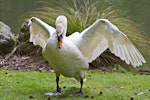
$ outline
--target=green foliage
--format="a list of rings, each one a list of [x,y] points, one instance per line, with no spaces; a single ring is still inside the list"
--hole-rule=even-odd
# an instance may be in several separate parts
[[[149,67],[150,63],[150,38],[147,37],[140,29],[138,25],[129,19],[127,15],[125,15],[125,13],[116,8],[106,0],[59,0],[55,1],[51,0],[48,2],[42,2],[43,6],[35,11],[30,11],[32,12],[27,13],[25,17],[28,18],[32,16],[35,16],[40,18],[49,24],[55,27],[55,20],[58,15],[65,15],[68,19],[68,30],[67,35],[71,34],[76,31],[78,31],[80,32],[89,26],[96,20],[99,18],[104,18],[108,19],[117,26],[118,26],[121,31],[124,32],[135,45],[143,55],[147,62],[148,63],[143,66],[148,67]],[[122,64],[122,62],[112,56],[112,55],[105,53],[100,56],[106,61],[108,57],[108,59],[112,60],[112,64],[108,64],[110,65],[114,64],[113,60],[119,64]],[[111,63],[108,61],[107,61],[107,62]]]
[[[72,79],[63,77],[62,75],[60,78],[60,86],[62,90],[64,93],[64,95],[56,97],[53,97],[45,96],[44,93],[52,91],[54,91],[56,86],[55,81],[55,74],[53,73],[42,73],[33,71],[29,72],[10,71],[2,69],[0,71],[0,94],[1,100],[30,100],[28,99],[35,100],[56,100],[61,99],[70,100],[76,100],[80,99],[81,100],[86,98],[76,97],[70,97],[69,94],[74,93],[79,91],[80,84]],[[150,79],[149,81],[150,76],[131,73],[127,72],[123,73],[118,73],[114,72],[110,73],[105,73],[94,71],[88,71],[87,74],[87,80],[84,84],[83,87],[83,91],[87,96],[88,94],[87,100],[91,100],[92,98],[95,100],[129,100],[132,98],[136,100],[148,100],[150,96],[150,85],[149,87]]]

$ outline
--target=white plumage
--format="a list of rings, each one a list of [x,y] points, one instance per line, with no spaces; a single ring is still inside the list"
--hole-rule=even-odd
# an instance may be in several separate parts
[[[34,45],[39,45],[43,48],[43,52],[42,52],[44,57],[55,71],[56,75],[56,80],[58,84],[59,76],[61,74],[68,77],[73,77],[77,80],[81,82],[81,87],[80,92],[82,95],[82,87],[83,79],[85,79],[85,73],[89,66],[88,63],[89,63],[96,59],[102,53],[107,49],[109,48],[112,53],[113,53],[127,63],[133,65],[134,67],[139,66],[146,62],[142,55],[141,54],[131,42],[124,33],[123,33],[114,25],[109,21],[106,19],[99,19],[86,29],[81,32],[82,33],[76,32],[71,35],[67,37],[66,35],[67,27],[67,20],[65,16],[62,15],[57,17],[56,22],[56,29],[51,26],[50,26],[41,20],[35,17],[33,17],[29,19],[30,31],[30,42],[33,42]],[[56,92],[60,92],[59,87],[58,85]],[[57,95],[53,93],[52,93],[52,95]]]

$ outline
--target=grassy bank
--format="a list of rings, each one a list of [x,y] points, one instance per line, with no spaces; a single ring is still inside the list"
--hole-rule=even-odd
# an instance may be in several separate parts
[[[70,78],[66,78],[62,76],[60,78],[60,84],[61,88],[64,93],[64,95],[63,96],[55,97],[49,97],[44,95],[45,92],[54,91],[55,89],[55,77],[54,73],[42,73],[34,71],[28,72],[9,71],[1,68],[0,73],[0,94],[1,100],[59,100],[57,99],[66,100],[73,100],[84,99],[89,100],[93,99],[94,100],[149,100],[150,96],[150,76],[148,75],[143,75],[131,73],[130,72],[122,73],[113,72],[111,73],[105,73],[94,71],[88,71],[87,74],[87,80],[84,84],[83,88],[83,92],[89,96],[87,98],[75,97],[69,97],[69,94],[76,92],[79,90],[79,83]]]

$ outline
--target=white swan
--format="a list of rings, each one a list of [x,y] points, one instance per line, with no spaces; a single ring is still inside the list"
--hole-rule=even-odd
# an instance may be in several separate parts
[[[85,73],[89,66],[88,62],[89,63],[96,59],[102,53],[107,49],[109,48],[112,53],[119,57],[128,64],[132,64],[134,67],[143,65],[141,64],[146,62],[142,55],[141,54],[131,42],[124,33],[123,33],[114,25],[109,21],[106,19],[99,19],[86,29],[80,33],[76,32],[71,35],[67,37],[66,35],[67,29],[67,18],[62,15],[57,17],[56,22],[56,29],[51,26],[50,26],[41,20],[35,17],[33,17],[28,20],[28,24],[30,27],[30,42],[33,42],[34,45],[40,45],[43,49],[42,53],[44,58],[46,59],[54,70],[56,75],[56,79],[57,85],[56,90],[55,92],[45,93],[48,95],[60,95],[61,93],[59,86],[59,78],[60,74],[61,74],[67,77],[73,77],[77,80],[80,81],[81,85],[80,91],[76,94],[73,94],[73,96],[83,96],[82,91],[82,87],[83,81],[85,78]]]

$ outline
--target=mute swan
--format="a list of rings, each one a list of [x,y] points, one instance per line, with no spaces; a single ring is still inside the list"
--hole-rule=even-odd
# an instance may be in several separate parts
[[[52,96],[61,95],[61,91],[59,87],[59,78],[60,74],[67,77],[72,77],[76,79],[78,82],[79,80],[81,85],[79,93],[73,94],[70,96],[85,96],[82,92],[82,86],[85,79],[86,70],[89,68],[89,63],[96,59],[102,53],[107,49],[109,48],[111,52],[115,54],[118,58],[119,57],[128,64],[130,64],[134,66],[134,67],[143,65],[141,64],[146,62],[142,55],[141,54],[131,42],[124,33],[123,33],[113,24],[108,20],[106,19],[100,19],[96,20],[93,24],[86,29],[80,33],[76,32],[71,35],[67,37],[66,35],[67,29],[67,18],[62,15],[57,17],[55,24],[56,25],[56,29],[51,26],[50,26],[38,18],[34,17],[32,17],[28,20],[28,24],[30,28],[30,42],[33,42],[34,45],[38,45],[42,47],[43,48],[42,52],[43,56],[49,63],[54,70],[55,71],[57,87],[56,85],[56,91],[47,93],[45,94]]]

